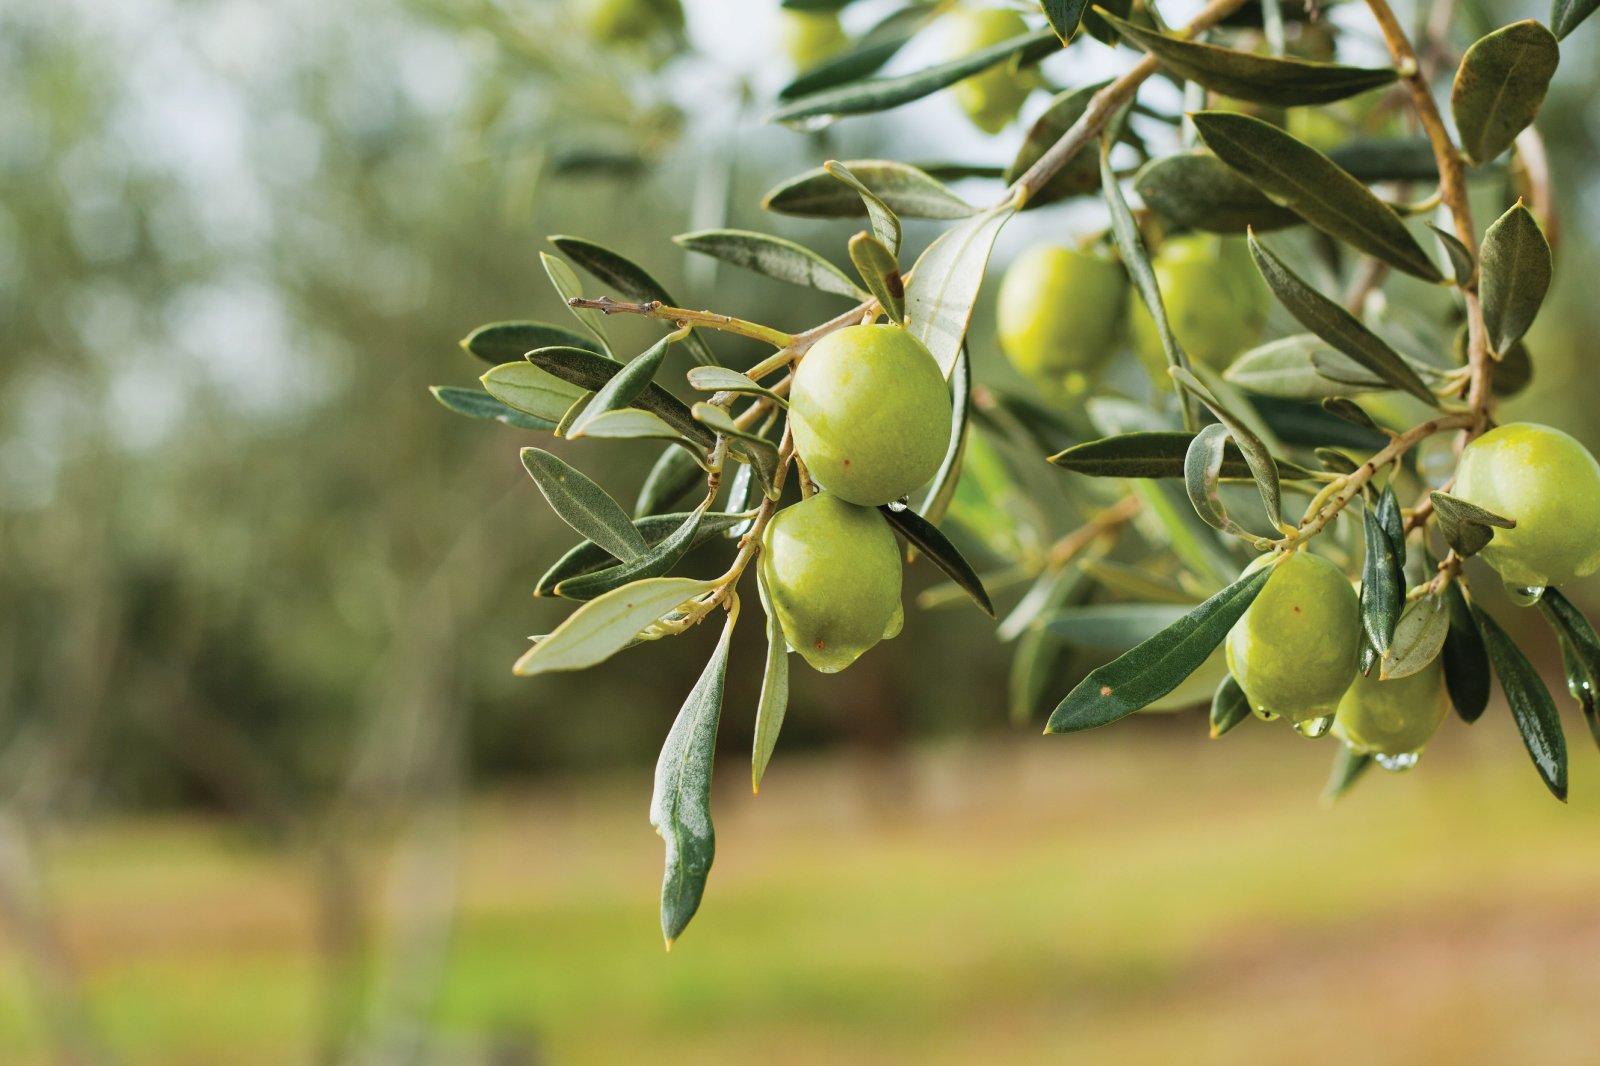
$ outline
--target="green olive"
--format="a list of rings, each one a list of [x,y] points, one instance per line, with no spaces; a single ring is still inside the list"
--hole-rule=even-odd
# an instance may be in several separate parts
[[[862,325],[837,330],[818,341],[801,359],[792,384],[789,414],[796,452],[819,484],[850,503],[874,506],[897,500],[926,483],[940,467],[949,441],[952,404],[944,376],[928,349],[905,329],[892,325]]]
[[[1274,569],[1260,593],[1227,635],[1226,650],[1229,668],[1256,713],[1265,716],[1281,716],[1299,722],[1331,715],[1356,674],[1361,634],[1358,600],[1349,580],[1332,562],[1303,550],[1253,565],[1272,565]]]
[[[1033,75],[1014,71],[1009,63],[1002,62],[957,83],[952,90],[956,102],[981,131],[992,134],[1002,129],[1014,119],[1034,84]],[[999,9],[969,10],[960,8],[943,18],[942,50],[945,60],[954,60],[1029,32],[1030,28],[1018,11]]]
[[[637,42],[666,33],[683,30],[685,21],[681,0],[588,0],[584,17],[586,27],[596,39],[613,44]]]
[[[806,71],[837,55],[849,42],[835,13],[828,11],[810,11],[783,9],[780,13],[782,20],[781,32],[785,51],[797,71]]]
[[[1517,523],[1513,529],[1496,529],[1480,556],[1510,584],[1533,587],[1561,585],[1600,570],[1600,464],[1581,442],[1560,430],[1533,423],[1514,423],[1498,427],[1473,440],[1462,453],[1452,494]]]
[[[1408,677],[1380,680],[1376,669],[1367,677],[1358,675],[1339,702],[1332,732],[1359,753],[1394,756],[1418,752],[1437,729],[1447,714],[1450,704],[1441,660],[1437,658],[1423,670]]]
[[[1220,371],[1259,340],[1269,307],[1269,296],[1243,240],[1206,235],[1189,235],[1165,240],[1151,261],[1167,317],[1176,339],[1192,360]],[[1166,384],[1167,362],[1155,324],[1141,300],[1129,300],[1129,330],[1134,349],[1158,382]]]
[[[1115,352],[1126,300],[1127,276],[1119,262],[1059,246],[1039,245],[1021,254],[1006,271],[998,295],[997,315],[1000,346],[1012,365],[1050,400],[1066,400],[1083,393],[1093,375]]]
[[[879,640],[895,637],[904,621],[901,600],[902,563],[896,537],[885,519],[872,509],[848,503],[829,493],[821,493],[778,512],[765,531],[760,563],[772,604],[788,643],[815,669],[828,674],[844,669]]]

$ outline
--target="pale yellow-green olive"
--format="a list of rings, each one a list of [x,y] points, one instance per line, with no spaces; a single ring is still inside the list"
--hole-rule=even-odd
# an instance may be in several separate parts
[[[823,336],[801,359],[791,388],[789,418],[797,453],[816,482],[848,502],[872,507],[901,498],[928,482],[941,465],[949,440],[952,403],[943,374],[927,348],[906,330],[896,325],[864,325],[844,328]]]
[[[1271,297],[1257,271],[1243,239],[1196,234],[1166,239],[1151,261],[1170,327],[1179,344],[1193,361],[1219,371],[1260,340]],[[1154,322],[1141,299],[1129,299],[1128,319],[1130,336],[1136,353],[1159,384],[1167,383],[1167,359]]]
[[[957,83],[952,90],[956,102],[980,130],[992,134],[1002,129],[1014,119],[1036,81],[1033,73],[1015,71],[1009,62],[1002,62]],[[941,18],[939,45],[944,60],[954,60],[1026,33],[1031,29],[1018,11],[996,8],[976,10],[961,8]]]
[[[1534,423],[1514,423],[1498,427],[1473,440],[1462,453],[1452,495],[1518,523],[1514,529],[1496,529],[1480,556],[1509,584],[1532,587],[1562,585],[1600,570],[1600,464],[1581,442],[1560,430]]]
[[[828,674],[844,669],[878,641],[897,635],[904,621],[901,600],[902,565],[898,543],[888,523],[876,510],[847,503],[826,491],[779,511],[766,527],[760,564],[773,606],[788,643],[815,669]]]
[[[783,9],[780,13],[782,39],[785,51],[797,72],[809,70],[838,54],[850,42],[842,28],[836,13],[829,11],[810,11]]]
[[[592,35],[600,41],[616,44],[640,41],[665,33],[681,30],[686,22],[680,0],[585,0],[583,7],[584,24]]]
[[[1095,374],[1115,352],[1123,318],[1129,280],[1120,263],[1107,258],[1055,245],[1038,245],[1021,254],[1006,271],[999,290],[997,308],[998,339],[1003,352],[1015,368],[1049,400],[1063,402],[1082,394]]]
[[[1230,631],[1225,645],[1229,668],[1256,714],[1299,722],[1332,715],[1357,672],[1362,635],[1357,596],[1348,578],[1332,562],[1303,550],[1275,559],[1259,560],[1251,566],[1271,565],[1274,570],[1255,600]]]
[[[1358,675],[1338,704],[1332,732],[1359,753],[1392,756],[1419,752],[1447,715],[1450,703],[1441,660],[1437,658],[1420,672],[1401,678],[1380,680],[1377,668],[1366,677]]]

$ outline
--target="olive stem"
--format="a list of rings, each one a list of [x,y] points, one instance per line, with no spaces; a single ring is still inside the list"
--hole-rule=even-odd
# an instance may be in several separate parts
[[[681,327],[698,326],[731,333],[767,343],[779,348],[786,348],[795,342],[794,336],[769,327],[709,311],[697,311],[669,306],[657,300],[642,303],[617,301],[605,296],[598,299],[574,298],[567,301],[569,306],[576,309],[597,310],[606,315],[617,313],[637,315],[674,322]]]

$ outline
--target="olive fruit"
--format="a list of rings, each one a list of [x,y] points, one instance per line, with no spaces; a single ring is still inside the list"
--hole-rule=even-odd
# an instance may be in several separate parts
[[[1437,658],[1420,672],[1405,677],[1380,680],[1377,671],[1365,677],[1358,675],[1338,704],[1332,732],[1358,753],[1391,756],[1418,753],[1446,716],[1450,705],[1441,659]]]
[[[802,357],[791,388],[789,416],[796,451],[816,482],[848,502],[873,507],[898,499],[926,483],[940,467],[949,441],[952,403],[944,377],[928,349],[905,329],[892,325],[864,325],[843,328],[824,336]]]
[[[1032,75],[1016,72],[1008,62],[1001,62],[957,83],[952,90],[956,102],[980,130],[993,135],[1014,119],[1033,86]],[[955,60],[1029,32],[1029,27],[1018,11],[999,9],[973,10],[959,9],[944,17],[942,28],[942,49],[945,60]]]
[[[828,674],[844,669],[880,640],[895,637],[904,622],[901,601],[902,564],[896,537],[886,520],[873,509],[857,506],[825,492],[785,508],[772,518],[764,534],[760,565],[773,608],[789,644],[815,669]]]
[[[1122,266],[1113,260],[1059,246],[1038,245],[1019,256],[1006,271],[998,294],[997,315],[1000,347],[1013,366],[1049,399],[1066,400],[1084,391],[1091,377],[1115,352],[1123,318],[1128,282]]]
[[[1514,529],[1496,529],[1480,555],[1508,584],[1538,588],[1564,584],[1600,570],[1600,464],[1581,442],[1559,430],[1535,423],[1514,423],[1498,427],[1473,440],[1462,452],[1452,495],[1518,523]]]
[[[784,48],[795,69],[799,71],[809,70],[837,54],[849,43],[836,14],[829,11],[786,10],[781,11],[781,32]]]
[[[1286,556],[1258,561],[1251,566],[1270,565],[1274,568],[1261,591],[1227,635],[1226,652],[1229,669],[1258,716],[1281,716],[1297,723],[1332,715],[1355,675],[1362,636],[1357,596],[1346,576],[1330,561],[1301,549]]]
[[[686,21],[680,0],[588,0],[584,15],[585,23],[590,33],[599,40],[615,44],[641,41],[664,33],[682,30]]]
[[[1246,243],[1240,239],[1198,234],[1166,239],[1151,261],[1169,324],[1178,342],[1192,360],[1219,371],[1258,341],[1264,326],[1270,297],[1252,262]],[[1129,330],[1134,349],[1156,380],[1166,382],[1167,362],[1156,326],[1141,300],[1129,301]]]

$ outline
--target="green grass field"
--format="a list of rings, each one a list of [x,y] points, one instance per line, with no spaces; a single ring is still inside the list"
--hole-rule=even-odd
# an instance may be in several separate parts
[[[663,953],[655,912],[661,847],[645,822],[649,772],[478,800],[459,835],[461,909],[449,936],[392,937],[393,915],[428,908],[395,886],[448,884],[449,854],[393,857],[378,869],[387,967],[375,985],[376,1063],[1002,1063],[1593,1064],[1600,1056],[1600,1018],[1592,999],[1600,967],[1600,761],[1574,721],[1574,802],[1564,807],[1544,794],[1502,707],[1469,732],[1454,724],[1411,775],[1374,774],[1333,810],[1317,803],[1332,748],[1253,722],[1218,743],[1159,726],[923,750],[900,763],[777,760],[760,797],[747,794],[745,768],[724,755],[717,799],[719,856],[702,913],[670,954]],[[56,837],[47,852],[51,887],[97,1024],[119,1060],[145,1065],[282,1064],[308,1061],[322,991],[306,858],[249,844],[227,827],[187,819],[95,826]],[[13,941],[0,941],[0,1063],[54,1061]],[[435,1035],[414,1061],[400,1053],[422,1019]]]

